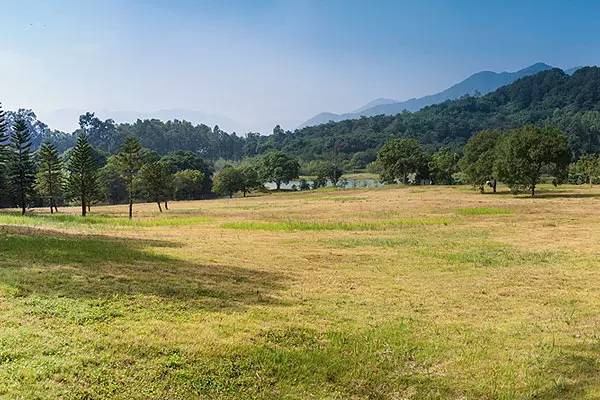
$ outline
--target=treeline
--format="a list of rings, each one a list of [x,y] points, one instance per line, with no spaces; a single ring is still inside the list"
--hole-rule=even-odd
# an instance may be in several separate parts
[[[376,164],[384,181],[391,183],[428,183],[439,184],[470,183],[483,193],[487,184],[495,194],[498,181],[504,182],[514,193],[529,191],[534,197],[537,186],[545,176],[555,184],[566,182],[569,178],[569,171],[576,173],[585,180],[591,182],[593,178],[600,176],[600,161],[597,155],[585,155],[576,164],[571,164],[571,153],[566,135],[558,129],[550,127],[539,128],[532,125],[527,125],[523,127],[502,132],[497,130],[482,131],[473,136],[464,147],[462,156],[445,147],[429,156],[417,140],[408,138],[392,139],[385,144],[378,153]]]
[[[237,167],[226,165],[213,178],[214,166],[192,151],[176,150],[163,155],[144,146],[139,138],[132,136],[125,137],[114,150],[113,155],[94,147],[87,132],[90,128],[87,117],[81,120],[82,127],[73,146],[62,153],[57,145],[48,139],[35,150],[31,124],[24,119],[7,118],[0,105],[0,189],[0,207],[20,207],[23,215],[30,206],[47,206],[52,214],[58,210],[58,206],[70,203],[81,205],[81,213],[84,217],[92,205],[97,203],[116,204],[129,203],[129,217],[131,218],[134,201],[155,201],[161,213],[170,200],[193,200],[207,197],[214,193],[231,196],[237,192],[247,193],[257,190],[263,190],[265,182],[273,182],[278,188],[299,176],[300,166],[298,160],[278,151],[272,151],[248,161]]]

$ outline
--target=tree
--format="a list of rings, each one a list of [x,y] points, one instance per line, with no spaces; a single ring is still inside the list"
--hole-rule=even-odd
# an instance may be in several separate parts
[[[57,205],[57,199],[62,195],[62,191],[64,180],[64,176],[62,168],[62,161],[55,146],[51,142],[45,141],[38,151],[38,165],[37,182],[36,187],[41,196],[48,199],[51,213],[58,212]]]
[[[69,192],[73,198],[79,199],[81,206],[81,215],[85,217],[87,213],[87,207],[90,201],[95,197],[98,192],[97,183],[97,166],[95,158],[95,154],[86,137],[84,134],[80,134],[77,139],[75,146],[72,150],[69,155],[67,168],[69,173],[67,182]]]
[[[21,120],[17,120],[14,126],[13,132],[10,138],[9,147],[10,151],[8,169],[9,182],[16,202],[21,209],[23,215],[24,215],[32,194],[35,181],[35,166],[31,154],[31,137],[27,125]]]
[[[338,182],[344,173],[344,170],[335,163],[330,161],[324,161],[319,163],[315,169],[316,180],[321,186],[325,186],[327,180],[331,181],[332,185],[336,186]]]
[[[455,183],[453,176],[458,170],[458,164],[459,158],[458,154],[447,148],[444,148],[432,154],[428,166],[433,183],[449,185]]]
[[[164,200],[165,208],[168,209],[167,203],[173,191],[173,176],[170,172],[168,166],[159,161],[155,161],[143,165],[139,172],[139,185],[142,192],[147,199],[156,203],[161,213],[162,211],[161,202]]]
[[[174,196],[176,200],[192,200],[201,198],[204,191],[204,183],[205,177],[202,171],[196,170],[185,170],[174,173],[173,177],[174,187]]]
[[[539,128],[530,125],[510,131],[501,138],[496,149],[496,158],[494,164],[495,175],[510,187],[513,192],[523,189],[530,190],[532,198],[535,194],[536,186],[539,182],[542,174],[549,174],[554,177],[556,183],[560,183],[566,178],[571,155],[566,136],[560,131],[554,128]]]
[[[131,137],[127,137],[122,145],[120,150],[116,157],[120,172],[126,184],[128,196],[129,211],[128,214],[129,219],[132,219],[133,201],[134,192],[135,188],[134,184],[138,173],[143,164],[142,155],[142,148],[137,138]]]
[[[394,182],[399,178],[404,184],[408,184],[408,175],[413,173],[418,174],[427,164],[427,158],[420,144],[416,139],[404,138],[395,138],[388,141],[381,149],[378,154],[377,162],[382,170],[382,179],[387,182]]]
[[[262,156],[260,170],[261,168],[261,179],[266,182],[274,182],[278,191],[280,189],[282,183],[287,184],[292,180],[298,178],[300,167],[299,162],[294,158],[280,151],[272,151]]]
[[[238,169],[242,178],[241,183],[239,190],[242,191],[244,198],[250,192],[254,190],[258,190],[264,188],[259,175],[257,168],[253,165],[244,165]]]
[[[230,166],[224,168],[215,175],[213,182],[213,191],[221,195],[226,195],[233,198],[233,194],[241,190],[243,185],[243,177],[238,169]]]
[[[496,146],[500,137],[500,132],[496,131],[481,131],[475,135],[468,141],[463,150],[463,156],[459,163],[460,168],[466,176],[468,181],[474,186],[478,186],[481,193],[483,193],[486,182],[491,181],[492,183],[493,192],[496,194],[497,180],[494,174],[494,165],[496,154]]]
[[[583,176],[589,184],[591,188],[595,179],[596,181],[600,176],[600,158],[596,155],[585,154],[574,164],[574,170],[579,173],[583,175]]]
[[[8,159],[7,143],[9,138],[8,137],[8,128],[6,119],[6,115],[2,108],[2,104],[0,102],[0,190],[4,190],[6,187],[5,177],[5,173],[6,163]]]

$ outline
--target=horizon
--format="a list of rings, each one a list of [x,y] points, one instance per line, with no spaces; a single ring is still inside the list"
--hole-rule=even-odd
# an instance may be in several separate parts
[[[199,122],[212,126],[211,119],[227,131],[269,133],[276,124],[289,131],[320,112],[347,113],[381,97],[402,101],[439,92],[480,71],[513,72],[541,62],[563,69],[597,64],[600,47],[593,39],[600,29],[593,24],[593,9],[600,11],[600,5],[583,1],[572,2],[568,5],[511,2],[495,5],[464,1],[447,4],[434,0],[417,4],[382,2],[376,8],[360,2],[282,2],[274,1],[218,3],[181,1],[119,2],[89,2],[82,6],[67,0],[45,4],[35,0],[4,6],[5,24],[0,27],[0,35],[6,39],[0,46],[0,56],[4,61],[0,66],[0,100],[6,109],[30,108],[51,128],[70,132],[78,123],[70,116],[91,110],[101,117],[105,114],[133,115],[185,110],[196,113]]]

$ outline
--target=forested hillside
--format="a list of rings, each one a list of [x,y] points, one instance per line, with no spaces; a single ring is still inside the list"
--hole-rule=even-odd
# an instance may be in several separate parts
[[[291,133],[281,134],[262,138],[261,148],[277,148],[305,159],[337,157],[341,159],[365,159],[374,158],[376,150],[391,137],[414,137],[430,148],[438,148],[443,146],[460,147],[475,133],[484,129],[497,129],[516,128],[528,123],[555,126],[566,132],[569,138],[569,142],[575,156],[588,152],[600,151],[600,67],[587,67],[579,70],[571,76],[558,69],[549,70],[517,81],[483,97],[467,97],[428,107],[418,112],[412,113],[405,112],[394,116],[379,116],[343,121],[304,128]]]

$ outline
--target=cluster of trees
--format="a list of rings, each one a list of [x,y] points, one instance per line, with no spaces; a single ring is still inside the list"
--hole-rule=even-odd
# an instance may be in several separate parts
[[[536,188],[543,176],[550,176],[557,185],[567,180],[572,155],[566,135],[556,128],[548,127],[542,128],[530,125],[519,128],[506,131],[482,131],[473,136],[464,147],[462,157],[446,148],[429,155],[424,150],[420,143],[414,139],[392,139],[383,146],[378,155],[377,163],[381,170],[381,176],[384,181],[409,183],[409,177],[416,181],[427,179],[436,184],[454,183],[457,172],[461,172],[464,179],[478,188],[482,193],[487,184],[496,192],[497,180],[507,184],[512,192],[529,191],[534,197]],[[600,163],[597,157],[587,156],[582,158],[575,164],[575,168],[583,173],[586,179],[592,180],[592,177],[600,175]]]

